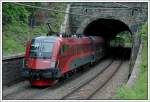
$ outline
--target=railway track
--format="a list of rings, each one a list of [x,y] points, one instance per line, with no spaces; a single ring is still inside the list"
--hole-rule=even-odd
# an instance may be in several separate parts
[[[99,89],[102,89],[109,81],[110,80],[111,80],[114,75],[115,77],[116,72],[117,73],[123,62],[124,57],[123,57],[119,60],[114,61],[116,60],[114,60],[110,65],[106,66],[106,68],[100,72],[95,75],[95,76],[85,83],[76,89],[62,97],[61,99],[66,99],[64,100],[70,99],[68,100],[75,99],[92,99],[95,94],[101,90]],[[126,55],[126,52],[124,52],[123,55]]]
[[[33,87],[30,86],[29,82],[25,81],[19,83],[10,87],[6,88],[4,88],[3,93],[2,95],[4,100],[23,99],[61,99],[65,100],[69,99],[91,99],[91,97],[95,94],[110,80],[120,67],[122,63],[122,61],[120,60],[114,60],[114,61],[111,59],[105,59],[95,66],[91,68],[90,68],[84,72],[80,72],[74,75],[70,78],[62,82],[60,82],[54,86],[50,87],[41,88]]]
[[[68,80],[63,83],[63,82],[59,84],[54,87],[42,88],[43,89],[35,88],[30,86],[29,83],[25,82],[27,85],[23,84],[19,85],[18,86],[20,86],[19,88],[13,88],[16,87],[17,85],[11,86],[13,87],[8,88],[5,90],[3,90],[3,99],[48,99],[46,98],[55,99],[60,99],[65,95],[79,86],[87,82],[87,80],[88,80],[94,77],[95,73],[100,73],[97,71],[101,71],[106,68],[105,67],[111,63],[113,62],[109,59],[106,59],[108,60],[103,61],[97,65],[93,68],[91,68],[87,71],[84,73],[77,74]],[[57,95],[56,94],[61,92],[63,90],[66,90],[68,88],[72,89],[67,91],[69,92],[66,92],[64,91],[64,93]],[[53,95],[49,95],[51,96],[49,97],[46,96],[53,93],[56,93],[55,96],[59,96],[57,97],[53,97]],[[78,82],[81,82],[77,84],[74,84]],[[81,79],[83,79],[84,77],[84,80],[81,81]],[[91,74],[90,75],[90,76],[87,75]],[[12,91],[7,91],[10,90]],[[22,86],[20,85],[24,85]],[[99,67],[100,66],[102,67]]]
[[[108,82],[117,71],[120,67],[122,63],[122,61],[115,61],[108,66],[107,67],[102,73],[99,73],[94,77],[90,80],[86,82],[86,83],[79,87],[75,90],[74,90],[68,94],[61,98],[62,99],[70,99],[68,100],[73,99],[89,99],[98,91]],[[108,76],[107,77],[107,78],[104,77]],[[106,74],[107,72],[107,76]],[[102,79],[103,78],[105,79]]]

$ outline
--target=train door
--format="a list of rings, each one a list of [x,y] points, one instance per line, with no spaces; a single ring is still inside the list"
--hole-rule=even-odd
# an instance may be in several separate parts
[[[68,67],[67,66],[69,54],[68,55],[69,46],[65,44],[61,46],[60,51],[60,62],[59,60],[60,67],[62,72],[64,73],[68,71]]]
[[[95,40],[94,37],[90,36],[89,35],[89,40],[90,38],[91,42],[90,46],[92,51],[95,51],[96,49],[96,45],[95,47],[94,40]],[[96,55],[94,53],[92,56],[92,62],[95,62],[96,58]]]

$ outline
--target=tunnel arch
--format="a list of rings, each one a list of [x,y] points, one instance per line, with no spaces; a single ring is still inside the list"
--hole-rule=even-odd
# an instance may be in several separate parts
[[[130,27],[123,21],[119,19],[112,17],[107,17],[101,18],[97,16],[98,17],[88,18],[86,19],[81,23],[80,28],[78,28],[76,33],[79,34],[83,34],[87,36],[102,36],[108,43],[112,40],[120,33],[125,31],[129,32],[129,37],[131,40],[131,45],[129,49],[128,48],[126,49],[130,51],[130,54],[128,54],[129,58],[130,59],[133,53],[134,40],[135,40],[133,36],[134,36],[131,30],[130,31]],[[118,49],[114,50],[117,54]],[[108,51],[112,52],[114,51],[110,50]]]
[[[83,34],[87,36],[101,36],[105,38],[106,40],[110,40],[116,37],[116,35],[120,32],[125,31],[129,31],[131,34],[132,37],[132,33],[130,29],[127,24],[126,24],[122,21],[113,17],[106,17],[102,18],[98,17],[90,17],[92,18],[88,18],[84,20],[81,24],[79,30],[78,28],[76,33],[79,34]]]

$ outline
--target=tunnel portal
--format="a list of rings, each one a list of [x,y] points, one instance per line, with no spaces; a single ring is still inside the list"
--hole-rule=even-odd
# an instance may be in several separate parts
[[[103,19],[98,19],[93,21],[86,26],[83,32],[84,35],[89,36],[101,36],[107,40],[111,40],[111,39],[115,38],[118,33],[124,31],[129,31],[131,33],[130,29],[129,28],[126,24],[121,21],[114,19],[107,19],[101,18]]]
[[[109,46],[109,45],[111,42],[112,41],[117,38],[118,33],[125,31],[128,31],[130,36],[126,36],[129,37],[132,39],[132,34],[129,28],[126,24],[121,21],[114,19],[106,19],[102,18],[104,19],[98,19],[91,22],[87,25],[83,31],[83,34],[87,36],[100,36],[104,38],[106,40],[109,47],[108,47],[107,51],[107,55],[109,55],[113,57],[118,58],[130,59],[131,55],[131,50],[132,44],[129,48],[129,45],[128,47],[123,45],[124,46],[119,46],[118,47],[118,43],[120,43],[119,45],[121,45],[122,42],[118,42],[113,46]],[[123,42],[125,43],[127,42]]]

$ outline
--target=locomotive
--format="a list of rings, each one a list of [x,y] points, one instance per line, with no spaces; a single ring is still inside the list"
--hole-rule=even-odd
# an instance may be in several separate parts
[[[33,86],[46,86],[54,84],[63,76],[67,73],[76,69],[89,63],[93,63],[101,59],[105,54],[105,41],[102,37],[94,36],[79,36],[65,37],[52,35],[50,36],[42,36],[34,38],[30,41],[28,43],[26,47],[24,62],[22,70],[22,75],[28,79]]]

